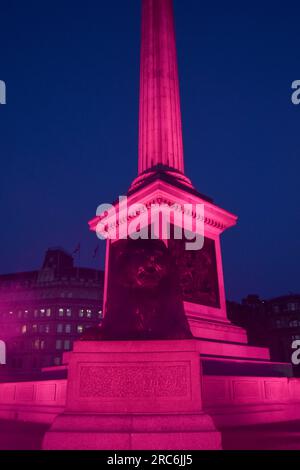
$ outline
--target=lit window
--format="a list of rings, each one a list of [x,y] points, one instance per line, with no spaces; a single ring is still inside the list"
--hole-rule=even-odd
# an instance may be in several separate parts
[[[87,318],[92,318],[92,311],[91,310],[87,310]]]
[[[45,325],[44,329],[45,333],[48,333],[46,334],[50,333],[50,325],[46,324],[48,325]]]
[[[102,318],[103,317],[103,313],[101,309],[98,313],[99,318]]]
[[[46,315],[47,317],[51,317],[51,310],[49,307],[46,311]]]
[[[63,331],[63,325],[62,324],[58,324],[57,327],[57,333],[62,333]]]
[[[77,332],[80,334],[82,334],[84,330],[84,327],[82,325],[78,325],[77,328]]]
[[[37,332],[38,328],[38,326],[39,325],[36,324],[32,325],[32,330],[33,332]]]
[[[41,340],[40,345],[40,349],[43,350],[45,349],[45,341],[43,340]]]
[[[295,303],[288,303],[288,311],[296,311],[297,307],[297,304]]]
[[[60,308],[62,309],[59,309],[59,316],[62,317],[64,316],[64,309]]]
[[[72,315],[72,313],[71,309],[67,309],[66,311],[66,315],[67,317],[71,317]]]
[[[69,324],[65,325],[65,333],[69,333],[67,334],[71,333],[71,326],[72,325]]]
[[[38,339],[36,339],[33,344],[34,349],[38,350],[40,347],[40,340]]]
[[[85,313],[86,312],[82,309],[80,310],[79,311],[79,317],[83,318]]]
[[[44,317],[45,313],[45,309],[41,309],[40,311],[41,317]]]
[[[22,334],[26,334],[27,332],[27,325],[23,325],[21,329]]]
[[[70,350],[71,346],[71,342],[69,340],[65,340],[64,343],[64,350]]]
[[[56,350],[61,350],[62,348],[62,340],[56,340]]]

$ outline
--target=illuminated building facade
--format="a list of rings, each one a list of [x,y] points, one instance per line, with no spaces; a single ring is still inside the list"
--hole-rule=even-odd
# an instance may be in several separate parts
[[[102,311],[103,273],[97,270],[79,267],[75,267],[73,257],[60,248],[54,248],[47,251],[41,270],[0,276],[0,336],[7,346],[7,369],[17,372],[33,371],[48,367],[61,365],[63,353],[72,349],[74,340],[78,339],[85,329],[97,325],[101,321]]]
[[[290,294],[267,300],[262,300],[258,295],[250,295],[243,299],[242,303],[228,302],[228,310],[229,318],[236,324],[246,329],[248,334],[250,344],[260,346],[269,346],[272,361],[291,362],[292,353],[293,353],[292,345],[294,341],[300,340],[300,294]],[[294,371],[295,375],[300,375],[299,367],[294,367]]]

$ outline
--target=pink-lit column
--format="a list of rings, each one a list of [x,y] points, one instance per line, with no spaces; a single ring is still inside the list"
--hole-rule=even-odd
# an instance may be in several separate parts
[[[173,5],[173,0],[142,0],[142,36],[141,59],[140,96],[139,139],[139,174],[158,165],[162,165],[173,168],[183,173],[184,167],[182,131],[178,70],[176,47]]]

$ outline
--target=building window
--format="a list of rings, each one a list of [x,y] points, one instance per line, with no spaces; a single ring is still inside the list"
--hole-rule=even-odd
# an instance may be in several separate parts
[[[49,307],[46,311],[46,315],[47,317],[51,317],[51,310]]]
[[[41,324],[39,327],[39,332],[42,333],[47,333],[47,335],[50,331],[50,325],[48,324]]]
[[[39,350],[40,348],[40,340],[38,339],[36,339],[33,344],[33,346],[35,350]]]
[[[62,340],[56,340],[56,350],[61,350],[62,348]]]
[[[45,309],[41,309],[40,312],[40,316],[43,317],[45,316]]]
[[[84,327],[82,325],[78,325],[77,328],[77,333],[82,334],[84,330]]]
[[[22,334],[26,334],[27,332],[27,325],[23,325],[21,329]]]
[[[69,340],[65,340],[64,343],[64,350],[65,350],[67,351],[71,349],[71,342]]]
[[[85,312],[82,308],[80,311],[79,309],[79,317],[82,318],[84,317]]]
[[[101,309],[98,313],[98,316],[101,320],[103,317],[103,312]]]
[[[71,326],[72,325],[69,324],[65,325],[65,333],[69,334],[70,332],[71,334]]]
[[[297,309],[297,304],[295,303],[288,303],[288,311],[296,311]]]
[[[64,309],[60,308],[59,311],[59,317],[63,317],[64,315]]]
[[[40,342],[40,349],[43,350],[45,349],[45,342],[46,341],[42,340]]]
[[[34,310],[34,318],[37,318],[38,316],[38,310]]]
[[[54,360],[54,365],[59,366],[61,365],[61,358],[59,357],[55,357]]]
[[[66,315],[67,317],[71,317],[72,315],[72,313],[71,309],[67,309],[66,311]]]
[[[91,310],[87,310],[87,318],[92,318],[92,311]]]
[[[63,333],[63,325],[62,324],[58,324],[57,327],[57,333]]]
[[[32,330],[34,333],[37,332],[38,328],[38,326],[39,325],[36,324],[32,325]]]

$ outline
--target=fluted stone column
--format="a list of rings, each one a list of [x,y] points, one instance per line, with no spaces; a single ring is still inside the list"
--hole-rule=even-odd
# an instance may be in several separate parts
[[[139,141],[139,174],[158,165],[170,167],[183,173],[184,167],[182,131],[177,57],[173,8],[173,0],[142,0],[142,36],[141,59],[140,94]]]

